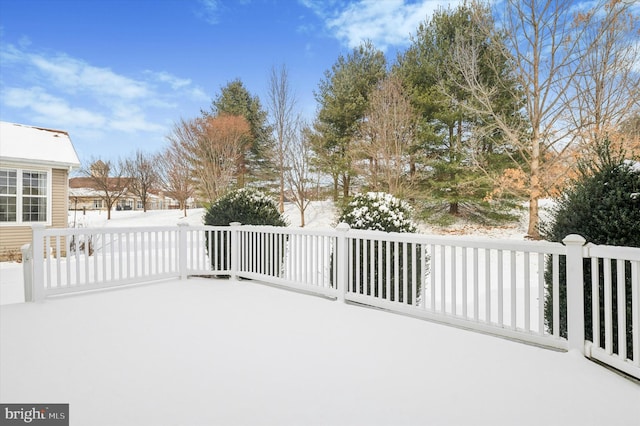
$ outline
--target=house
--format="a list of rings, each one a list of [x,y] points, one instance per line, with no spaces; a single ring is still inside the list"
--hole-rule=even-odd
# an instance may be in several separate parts
[[[69,180],[69,210],[106,210],[107,206],[104,200],[104,192],[97,188],[92,178],[88,177],[74,177]],[[166,195],[162,191],[152,190],[147,194],[147,210],[175,209],[179,209],[179,203],[172,198]],[[125,191],[112,208],[119,210],[143,210],[142,199],[129,191]],[[129,178],[123,178],[125,184]]]
[[[66,131],[43,128],[0,121],[0,259],[19,258],[20,247],[32,239],[31,226],[35,224],[42,224],[48,227],[67,228],[68,218],[68,186],[69,172],[74,169],[80,167],[80,162],[69,135]]]

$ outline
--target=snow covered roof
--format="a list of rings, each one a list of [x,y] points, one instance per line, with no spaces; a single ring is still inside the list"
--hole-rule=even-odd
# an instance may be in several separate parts
[[[80,162],[74,147],[67,132],[60,130],[56,130],[0,121],[0,162],[19,162],[65,168],[69,167],[74,168],[80,167]]]

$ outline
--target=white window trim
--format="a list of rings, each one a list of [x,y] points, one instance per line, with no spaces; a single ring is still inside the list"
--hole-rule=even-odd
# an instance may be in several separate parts
[[[53,200],[52,202],[52,168],[33,167],[28,165],[19,165],[1,164],[0,169],[11,170],[17,170],[16,218],[16,222],[0,222],[0,227],[29,227],[34,224],[43,224],[50,227],[52,223]],[[42,221],[38,222],[32,221],[27,222],[23,221],[23,175],[23,171],[30,172],[42,172],[46,173],[47,184],[46,205],[46,221]]]

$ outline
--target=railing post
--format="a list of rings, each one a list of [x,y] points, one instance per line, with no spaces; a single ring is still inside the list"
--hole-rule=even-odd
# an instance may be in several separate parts
[[[187,248],[188,223],[180,222],[182,223],[178,223],[178,264],[180,279],[183,280],[187,278],[187,254],[188,246]]]
[[[31,244],[27,243],[21,247],[22,258],[23,268],[23,278],[24,292],[25,302],[33,302],[33,253]]]
[[[336,230],[338,231],[337,240],[337,261],[336,280],[337,300],[341,302],[345,302],[345,296],[347,288],[348,278],[348,247],[346,234],[350,230],[350,226],[346,223],[343,222],[337,225]]]
[[[585,352],[584,292],[583,247],[587,241],[579,235],[571,234],[564,238],[563,242],[567,248],[566,261],[566,276],[567,332],[568,346],[569,350],[577,350],[583,355]]]
[[[32,227],[32,261],[33,263],[31,281],[31,301],[36,302],[43,301],[45,296],[44,281],[44,265],[45,249],[43,240],[44,238],[43,234],[46,228],[44,224],[34,224]]]
[[[231,242],[230,253],[231,258],[230,265],[231,270],[230,273],[230,280],[237,280],[240,250],[239,245],[239,234],[241,223],[239,222],[230,222],[230,238]]]

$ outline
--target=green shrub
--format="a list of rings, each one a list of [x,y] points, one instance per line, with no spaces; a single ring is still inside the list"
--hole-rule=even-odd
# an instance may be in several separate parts
[[[233,222],[239,222],[245,225],[258,225],[287,226],[287,222],[279,212],[276,203],[267,195],[256,189],[248,187],[232,191],[221,197],[217,200],[208,208],[204,218],[205,225],[226,226]]]
[[[399,245],[392,244],[388,245],[377,240],[372,243],[365,239],[352,242],[353,252],[358,254],[353,260],[351,277],[351,291],[400,302],[412,304],[412,287],[411,280],[412,268],[416,268],[416,277],[417,283],[416,294],[420,295],[422,268],[420,245],[415,244]],[[411,210],[408,204],[386,193],[378,192],[370,192],[356,195],[342,210],[339,221],[349,224],[352,229],[373,230],[388,232],[416,232],[416,225],[410,220]],[[407,295],[404,294],[404,270],[407,271]],[[359,259],[360,277],[356,277],[356,259]],[[398,279],[396,283],[395,261],[396,257],[398,261]],[[380,289],[371,284],[371,277],[374,283],[381,283]],[[387,271],[387,260],[389,260],[390,270]],[[416,254],[414,257],[413,248],[416,245]],[[361,271],[366,271],[367,281],[365,282],[365,274]],[[395,299],[397,285],[398,300]],[[406,257],[404,254],[405,246],[407,251]],[[404,263],[405,256],[408,261]]]
[[[557,201],[551,222],[542,231],[545,238],[552,241],[560,241],[570,234],[580,234],[590,243],[606,245],[640,247],[640,168],[624,161],[622,155],[612,155],[606,143],[598,154],[598,161],[592,164],[581,164],[579,168],[579,177],[573,184]],[[589,260],[584,260],[585,319],[585,335],[587,339],[592,340],[591,275],[591,264]],[[559,299],[560,313],[560,335],[566,338],[567,328],[565,259],[561,258]],[[545,322],[549,330],[553,330],[553,295],[551,291],[551,272],[548,266],[545,278],[548,291],[545,297]],[[628,352],[631,355],[631,288],[630,263],[626,262],[626,276]],[[601,337],[600,341],[604,342],[604,305],[604,282],[603,261],[600,259],[599,270]],[[616,284],[617,269],[614,261],[611,270],[613,288],[614,326],[614,350],[617,351],[617,297]]]
[[[276,203],[270,198],[259,190],[252,188],[243,188],[228,193],[217,200],[209,206],[204,218],[205,225],[226,226],[233,222],[238,222],[244,225],[266,225],[282,227],[287,226],[287,220],[279,213]],[[228,247],[227,234],[218,234],[216,243],[219,248],[216,256],[211,256],[211,263],[214,270],[223,270],[227,262],[227,255],[226,248]],[[271,258],[273,262],[279,263],[282,259]],[[273,270],[279,271],[279,265],[274,265]],[[263,253],[265,260],[269,254]],[[208,239],[205,243],[209,246]],[[284,254],[284,249],[279,251]]]

